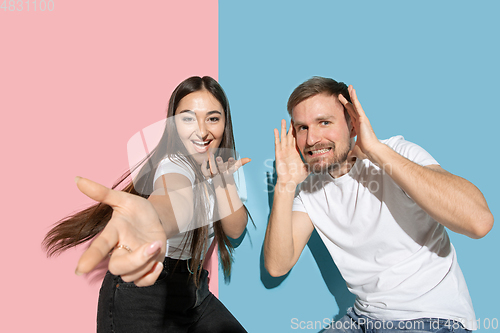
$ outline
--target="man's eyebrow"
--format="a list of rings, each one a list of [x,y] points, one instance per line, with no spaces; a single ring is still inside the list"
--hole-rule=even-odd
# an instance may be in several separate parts
[[[315,118],[316,121],[321,121],[326,120],[335,119],[335,116],[331,115],[321,115]]]
[[[330,120],[335,119],[335,116],[331,115],[321,115],[315,118],[314,117],[314,121],[319,121]],[[298,121],[294,120],[294,126],[301,126],[306,125]]]
[[[300,122],[296,121],[292,119],[293,121],[294,128],[295,127],[304,125]]]

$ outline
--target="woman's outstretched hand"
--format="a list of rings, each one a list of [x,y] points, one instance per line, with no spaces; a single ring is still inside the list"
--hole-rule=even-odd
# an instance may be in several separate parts
[[[138,286],[145,286],[152,285],[161,273],[166,250],[166,234],[156,211],[151,203],[142,197],[121,191],[113,190],[88,179],[77,177],[75,180],[80,191],[92,199],[102,203],[110,205],[113,209],[112,217],[102,232],[94,239],[89,247],[80,258],[75,273],[79,275],[89,273],[104,259],[111,253],[108,269],[113,275],[120,275],[125,282],[133,282]]]
[[[224,183],[234,183],[234,180],[232,176],[238,169],[251,161],[251,158],[243,158],[236,160],[232,157],[229,158],[227,162],[224,162],[220,156],[216,158],[213,153],[208,153],[208,167],[206,159],[203,161],[201,169],[204,176],[208,178],[213,178],[220,179],[216,175],[221,175],[224,179]]]

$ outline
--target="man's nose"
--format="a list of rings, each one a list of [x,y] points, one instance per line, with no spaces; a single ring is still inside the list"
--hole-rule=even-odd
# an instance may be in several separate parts
[[[316,131],[310,128],[309,127],[307,134],[307,140],[306,142],[308,146],[312,146],[317,143],[320,139],[319,133]]]

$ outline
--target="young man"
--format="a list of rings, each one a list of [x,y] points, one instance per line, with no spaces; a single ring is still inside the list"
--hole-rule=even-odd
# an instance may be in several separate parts
[[[465,281],[456,259],[456,255],[444,227],[473,238],[482,238],[493,226],[493,217],[481,192],[471,183],[446,171],[423,149],[399,136],[382,141],[378,140],[358,100],[354,89],[331,79],[315,77],[297,87],[289,98],[288,107],[292,120],[290,129],[286,132],[286,122],[282,120],[281,133],[275,128],[275,140],[277,179],[272,210],[264,243],[265,265],[271,276],[285,275],[296,263],[315,227],[344,278],[350,291],[357,296],[354,306],[341,321],[332,324],[328,331],[337,329],[359,331],[375,328],[394,329],[409,329],[435,331],[437,327],[448,326],[454,329],[475,329],[475,315]]]

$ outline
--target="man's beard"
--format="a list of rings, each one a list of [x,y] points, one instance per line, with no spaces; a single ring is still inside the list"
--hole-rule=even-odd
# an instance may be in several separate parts
[[[331,149],[333,152],[333,157],[330,162],[321,157],[313,158],[306,162],[308,168],[310,172],[317,174],[324,174],[334,172],[340,169],[340,167],[344,165],[347,160],[352,144],[351,140],[349,140],[349,145],[344,149],[340,151],[337,151],[336,146],[334,142],[332,142]],[[314,150],[319,149],[314,146],[307,150]]]

